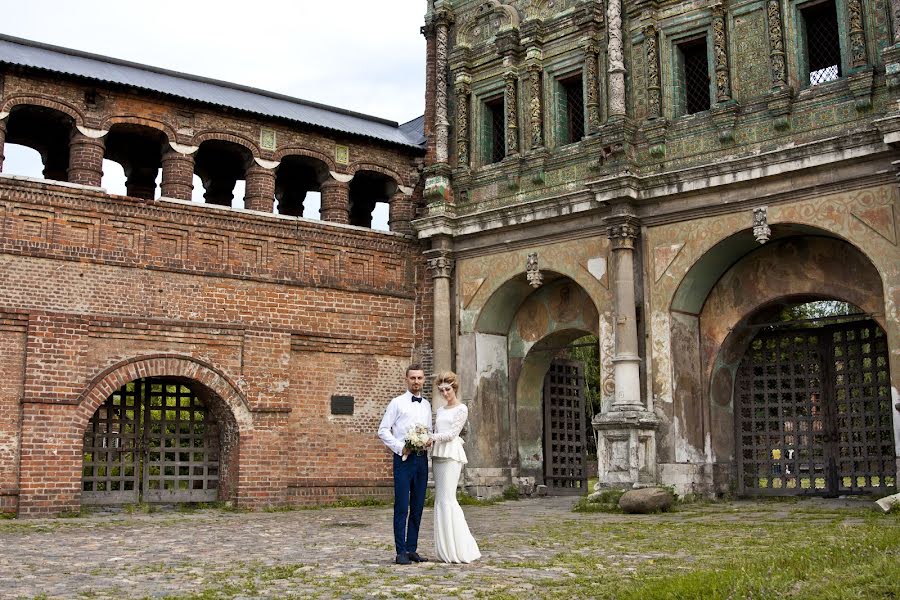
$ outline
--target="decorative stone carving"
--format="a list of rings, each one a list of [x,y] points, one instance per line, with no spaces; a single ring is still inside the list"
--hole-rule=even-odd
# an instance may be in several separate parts
[[[893,31],[893,40],[894,44],[900,44],[900,0],[890,0],[891,20]]]
[[[427,268],[431,273],[433,279],[442,278],[447,279],[451,276],[454,265],[453,259],[446,254],[441,254],[427,259]]]
[[[463,167],[468,166],[470,161],[469,146],[469,106],[471,89],[468,81],[464,79],[459,79],[456,85],[457,107],[457,167]]]
[[[472,18],[466,24],[461,24],[457,39],[458,45],[474,48],[491,42],[501,32],[519,29],[520,20],[518,11],[515,7],[503,4],[498,0],[484,0]]]
[[[772,79],[772,85],[776,88],[787,86],[786,73],[786,63],[783,39],[783,25],[780,8],[779,0],[768,0],[767,5],[768,27],[769,34],[770,56]]]
[[[452,13],[445,9],[439,9],[434,16],[434,22],[436,27],[435,40],[435,140],[435,159],[437,163],[448,163],[449,125],[447,106],[447,97],[448,89],[446,76],[448,60],[448,29],[453,20]]]
[[[767,221],[767,207],[758,207],[753,209],[753,231],[755,239],[761,244],[765,243],[770,239],[771,231]]]
[[[847,7],[849,18],[850,63],[850,68],[856,68],[864,66],[868,63],[861,2],[860,0],[847,0]]]
[[[601,125],[601,121],[599,99],[599,81],[598,64],[599,48],[595,41],[589,41],[585,46],[585,64],[584,68],[585,76],[586,104],[588,135],[596,134],[599,130]]]
[[[531,253],[527,255],[526,270],[526,277],[528,282],[533,288],[537,288],[541,286],[543,281],[543,276],[539,270],[538,259],[538,253]]]
[[[712,11],[713,44],[714,64],[716,87],[716,98],[718,102],[726,102],[731,100],[730,78],[728,66],[728,55],[726,39],[725,11],[722,5],[715,5]]]
[[[529,126],[530,148],[535,149],[540,148],[543,144],[543,122],[541,76],[542,71],[540,65],[531,63],[528,67],[529,97],[529,105],[528,109],[529,121]]]
[[[623,52],[622,25],[622,7],[621,0],[608,0],[607,11],[607,21],[608,43],[607,47],[609,72],[609,116],[624,117],[626,112],[625,97],[625,69]]]
[[[654,25],[650,25],[644,29],[645,38],[644,42],[646,58],[647,87],[648,103],[648,118],[653,119],[661,116],[661,92],[658,47],[657,31]]]
[[[608,229],[608,236],[611,242],[612,249],[633,249],[635,241],[639,233],[639,229],[638,225],[630,220],[625,220],[611,225]]]
[[[505,78],[506,137],[506,155],[510,156],[518,153],[519,149],[518,122],[517,81],[517,77],[515,73],[511,71],[506,73]]]

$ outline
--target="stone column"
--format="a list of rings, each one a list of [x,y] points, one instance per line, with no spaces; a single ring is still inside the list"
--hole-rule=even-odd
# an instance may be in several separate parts
[[[8,113],[0,113],[0,173],[2,170],[4,159],[4,150],[7,127],[8,119]]]
[[[528,84],[529,106],[528,110],[529,128],[530,149],[534,150],[543,147],[543,108],[542,87],[541,83],[542,75],[542,69],[540,64],[535,62],[527,65],[528,79]]]
[[[787,86],[786,71],[786,61],[783,37],[783,31],[784,27],[781,15],[780,4],[779,0],[768,0],[767,5],[767,16],[769,37],[770,55],[770,63],[772,83],[773,88],[780,88]]]
[[[245,184],[245,209],[269,213],[273,213],[275,195],[276,177],[274,169],[278,165],[267,160],[265,166],[261,165],[256,161],[247,170]]]
[[[505,92],[506,124],[506,157],[518,154],[519,150],[518,117],[518,109],[517,74],[513,71],[508,71],[505,75]]]
[[[103,166],[103,159],[105,152],[105,142],[103,138],[108,132],[84,128],[79,126],[73,132],[69,146],[68,182],[73,183],[98,187],[102,184]]]
[[[648,113],[648,119],[655,119],[661,117],[662,113],[661,106],[661,96],[660,73],[657,31],[654,25],[649,25],[644,30],[644,46],[646,59],[647,79]]]
[[[615,267],[613,285],[615,291],[616,313],[614,371],[616,393],[612,405],[612,410],[644,410],[641,395],[637,331],[636,322],[634,268],[634,245],[639,229],[636,217],[617,217],[610,222],[608,233],[614,255]]]
[[[321,203],[320,214],[321,220],[337,223],[348,224],[350,220],[349,179],[343,181],[336,179],[329,179],[322,183],[320,187],[321,195]]]
[[[608,102],[608,118],[624,118],[626,113],[625,92],[625,70],[623,50],[622,14],[622,0],[608,0],[607,10],[608,54],[608,79],[609,83]]]
[[[443,6],[444,2],[438,2],[434,15],[435,37],[435,136],[436,140],[435,153],[435,163],[448,163],[449,123],[447,104],[447,96],[448,92],[447,77],[448,53],[448,33],[453,17],[449,9]]]
[[[415,206],[413,202],[411,194],[406,194],[402,190],[398,190],[391,198],[389,202],[389,219],[388,223],[390,231],[412,235],[413,231],[410,223],[415,218]]]
[[[455,90],[457,98],[456,111],[457,115],[457,167],[468,167],[470,163],[469,119],[470,109],[470,95],[471,91],[469,78],[465,75],[458,77]]]
[[[163,154],[162,163],[161,195],[164,197],[189,201],[192,200],[194,167],[194,158],[193,153],[197,151],[197,147],[173,147]]]
[[[716,101],[721,103],[730,101],[732,97],[730,83],[728,60],[728,51],[726,37],[725,12],[723,5],[719,4],[712,8],[713,47],[715,79],[716,87]]]
[[[156,189],[156,183],[157,169],[150,167],[141,167],[129,166],[126,173],[126,192],[128,196],[150,200],[154,200]]]
[[[900,44],[900,0],[890,0],[890,5],[892,29],[892,39],[894,45]]]
[[[585,62],[584,66],[585,80],[586,100],[587,126],[588,126],[587,135],[593,135],[599,132],[601,124],[601,117],[599,99],[599,83],[598,64],[599,48],[596,42],[592,40],[585,45]]]
[[[451,313],[450,280],[454,264],[449,251],[445,249],[434,249],[426,252],[427,262],[427,268],[431,273],[433,280],[433,365],[435,373],[452,369],[451,340],[451,330],[450,319]]]
[[[861,1],[859,0],[847,0],[847,9],[849,17],[849,26],[850,68],[853,69],[859,68],[867,65],[868,61]]]

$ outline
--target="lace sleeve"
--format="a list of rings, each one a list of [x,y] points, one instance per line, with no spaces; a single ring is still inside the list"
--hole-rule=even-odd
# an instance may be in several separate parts
[[[432,433],[431,438],[436,442],[448,442],[458,437],[467,419],[467,407],[463,404],[455,413],[451,422],[450,430],[438,433]]]

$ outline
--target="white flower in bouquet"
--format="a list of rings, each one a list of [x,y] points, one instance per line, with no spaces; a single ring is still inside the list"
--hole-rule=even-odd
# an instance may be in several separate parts
[[[414,453],[418,454],[424,451],[429,440],[429,435],[427,427],[422,424],[416,424],[407,431],[405,438],[405,448],[409,449],[410,453]],[[409,455],[403,455],[402,460],[406,460]]]

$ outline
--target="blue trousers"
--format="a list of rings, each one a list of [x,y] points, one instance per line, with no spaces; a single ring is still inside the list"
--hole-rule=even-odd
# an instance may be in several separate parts
[[[394,532],[396,553],[399,554],[417,551],[418,534],[424,505],[428,473],[427,454],[423,453],[419,455],[410,454],[406,461],[402,461],[400,456],[393,454],[394,500]]]

